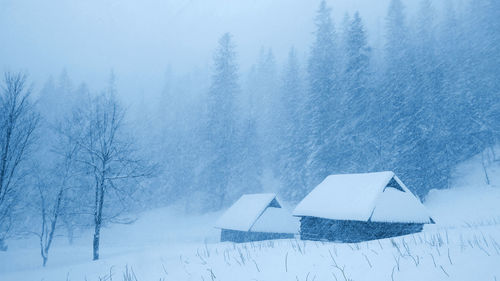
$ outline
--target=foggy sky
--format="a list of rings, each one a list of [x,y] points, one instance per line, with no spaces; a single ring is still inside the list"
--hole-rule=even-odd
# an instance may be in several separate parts
[[[64,67],[76,83],[85,80],[94,91],[103,87],[111,69],[117,74],[118,88],[123,96],[133,97],[162,91],[164,73],[169,65],[177,73],[187,72],[196,67],[209,70],[214,49],[221,34],[231,32],[237,45],[238,58],[242,71],[246,70],[256,60],[261,47],[272,47],[280,64],[291,46],[295,46],[304,58],[312,41],[313,19],[320,0],[210,0],[146,0],[142,1],[124,0],[90,0],[82,1],[48,0],[43,1],[27,0],[0,0],[0,70],[26,70],[37,88],[41,87],[50,74],[57,77]],[[330,0],[336,25],[340,24],[344,13],[359,10],[367,27],[372,45],[380,44],[379,40],[389,0]],[[407,6],[412,6],[408,1],[404,1]]]

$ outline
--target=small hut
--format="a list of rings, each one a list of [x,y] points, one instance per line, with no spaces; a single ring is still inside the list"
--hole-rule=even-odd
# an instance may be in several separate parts
[[[294,216],[300,217],[300,236],[302,240],[317,240],[347,242],[357,242],[404,235],[422,231],[424,224],[435,223],[420,201],[402,182],[392,171],[358,174],[330,175],[302,200],[293,212]]]
[[[228,241],[240,243],[245,242],[265,240],[293,238],[298,231],[299,223],[298,219],[285,209],[282,206],[275,194],[269,193],[264,194],[247,194],[240,197],[222,216],[217,222],[215,227],[221,229],[220,242]]]

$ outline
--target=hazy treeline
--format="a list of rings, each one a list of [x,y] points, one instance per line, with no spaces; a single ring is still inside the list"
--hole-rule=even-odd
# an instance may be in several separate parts
[[[338,19],[331,19],[331,9],[323,0],[315,16],[314,40],[305,56],[291,46],[286,62],[277,62],[272,49],[263,48],[254,65],[248,71],[239,68],[237,38],[228,33],[221,36],[215,50],[211,69],[198,69],[181,76],[171,69],[166,72],[164,89],[153,104],[137,103],[128,108],[122,105],[112,72],[107,88],[97,93],[91,92],[84,82],[76,85],[65,70],[56,79],[50,78],[35,96],[31,94],[29,78],[22,74],[7,73],[2,82],[0,106],[0,248],[6,249],[5,240],[15,235],[34,234],[39,238],[42,259],[45,265],[55,235],[67,236],[69,241],[83,229],[93,229],[93,259],[98,259],[101,226],[115,222],[129,222],[126,215],[131,211],[181,202],[189,212],[218,210],[230,204],[243,193],[274,191],[289,202],[297,202],[328,174],[393,170],[422,199],[431,188],[448,188],[451,171],[456,164],[481,151],[485,163],[497,158],[491,148],[500,138],[500,35],[499,4],[492,0],[472,1],[459,10],[448,0],[443,10],[436,10],[430,0],[423,0],[418,11],[409,16],[400,0],[392,0],[385,18],[385,32],[380,46],[370,46],[362,16],[357,13]]]
[[[408,15],[402,2],[395,0],[390,3],[385,19],[385,30],[381,45],[373,49],[368,43],[368,36],[361,14],[347,15],[341,19],[331,19],[331,8],[323,1],[315,16],[314,40],[306,58],[291,47],[287,61],[278,64],[271,49],[263,48],[254,66],[246,72],[238,68],[237,43],[228,33],[221,38],[215,54],[211,77],[191,78],[191,83],[201,87],[198,99],[191,101],[188,89],[197,89],[184,85],[177,89],[166,87],[165,98],[177,95],[170,103],[164,102],[159,110],[160,120],[166,133],[160,137],[164,151],[166,200],[185,196],[188,208],[217,209],[230,203],[242,193],[274,190],[289,201],[297,202],[328,174],[393,170],[421,199],[431,188],[448,188],[450,181],[450,173],[456,164],[481,151],[485,162],[495,159],[491,147],[498,141],[500,118],[500,63],[500,33],[497,2],[488,0],[472,1],[459,9],[449,0],[441,11],[434,8],[431,1],[421,0],[418,11]],[[164,117],[173,111],[174,117]]]

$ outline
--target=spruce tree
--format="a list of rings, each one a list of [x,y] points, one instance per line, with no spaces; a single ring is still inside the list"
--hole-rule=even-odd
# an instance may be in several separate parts
[[[448,135],[442,109],[445,105],[446,97],[443,93],[443,70],[440,60],[437,56],[436,27],[435,10],[429,0],[422,0],[418,11],[415,32],[413,39],[413,50],[415,58],[415,72],[414,80],[415,88],[413,95],[409,99],[409,104],[418,109],[411,117],[415,120],[411,129],[418,141],[412,150],[408,152],[405,164],[409,178],[408,182],[416,189],[419,195],[424,195],[428,185],[447,186],[447,178],[446,174],[450,167],[445,167],[447,163],[446,139]],[[418,180],[414,179],[425,179],[424,181]]]
[[[336,52],[334,24],[331,18],[331,10],[323,0],[320,4],[315,20],[316,24],[315,38],[311,50],[308,66],[309,91],[308,98],[308,121],[310,128],[308,150],[309,148],[308,171],[308,185],[313,186],[317,184],[326,176],[332,172],[333,168],[331,167],[333,155],[332,147],[326,142],[334,136],[333,125],[335,121],[338,108],[338,98],[336,86]]]
[[[351,23],[351,16],[347,13],[345,13],[341,23],[339,38],[339,65],[340,72],[339,79],[341,80],[342,86],[345,82],[344,71],[345,71],[347,63],[347,58],[346,54],[349,31]]]
[[[379,155],[381,169],[393,170],[404,180],[410,179],[408,172],[412,169],[408,165],[412,158],[412,150],[418,143],[418,133],[414,130],[416,126],[415,113],[419,107],[414,102],[415,87],[414,82],[414,62],[410,44],[409,29],[406,23],[406,18],[403,5],[400,0],[391,0],[386,18],[385,39],[385,71],[381,87],[378,92],[377,101],[380,112],[379,119],[380,145]]]
[[[347,149],[351,152],[343,155],[348,158],[339,157],[338,165],[338,169],[344,172],[357,172],[369,170],[368,163],[373,163],[373,150],[369,145],[372,137],[374,121],[373,118],[372,106],[373,98],[369,88],[369,78],[370,49],[368,46],[366,32],[358,12],[356,12],[350,22],[345,35],[345,48],[346,66],[344,72],[342,118],[344,120],[342,130],[338,130],[336,141],[336,145],[339,151]]]
[[[238,66],[236,60],[236,51],[230,34],[226,33],[218,40],[218,47],[214,56],[214,66],[211,84],[209,89],[207,125],[205,133],[205,137],[207,149],[206,159],[207,163],[202,175],[204,184],[208,189],[207,191],[209,200],[208,207],[214,209],[220,209],[226,202],[226,194],[228,191],[231,176],[235,162],[234,156],[235,152],[236,133],[235,114],[235,98],[240,92],[240,88],[238,82]]]
[[[347,64],[345,71],[345,90],[347,93],[347,105],[350,107],[349,112],[354,116],[359,116],[367,109],[369,100],[368,94],[369,62],[370,49],[367,44],[367,38],[362,21],[358,13],[356,12],[350,25],[347,36],[346,49]]]
[[[281,115],[282,130],[280,134],[279,164],[282,186],[281,194],[286,199],[294,202],[298,201],[304,197],[310,189],[307,185],[305,178],[306,173],[305,168],[307,157],[307,152],[305,148],[308,140],[308,136],[306,122],[306,108],[302,75],[299,63],[295,49],[293,47],[289,52],[287,62],[284,68],[281,87],[282,105],[280,109]]]
[[[463,160],[473,154],[470,150],[472,147],[462,144],[469,143],[470,136],[469,132],[475,125],[471,117],[470,99],[468,91],[466,91],[467,57],[465,50],[464,38],[465,32],[463,24],[463,18],[457,13],[452,1],[447,1],[444,18],[440,25],[437,33],[438,49],[437,55],[440,59],[440,64],[443,71],[443,80],[442,91],[444,96],[444,100],[440,110],[443,115],[443,121],[445,130],[441,135],[445,144],[446,157],[443,159],[443,163],[446,168],[448,180],[451,168],[458,162]],[[444,187],[448,187],[448,181]]]
[[[479,0],[475,1],[471,1],[467,10],[466,34],[468,47],[466,51],[468,55],[466,79],[468,83],[466,89],[471,97],[472,117],[479,126],[472,132],[472,136],[480,150],[487,148],[491,149],[500,138],[499,125],[500,121],[497,119],[500,114],[499,110],[500,90],[500,71],[497,70],[500,63],[500,29],[499,16],[500,2],[493,0]]]
[[[250,116],[242,120],[238,126],[234,148],[234,160],[235,158],[230,184],[233,188],[227,191],[227,195],[226,195],[228,202],[233,202],[239,198],[242,194],[262,192],[263,188],[262,184],[263,168],[263,159],[259,140],[257,137],[257,124],[255,119],[251,114]]]
[[[278,83],[277,65],[273,51],[269,49],[262,48],[256,66],[256,90],[253,94],[257,100],[254,116],[258,123],[258,127],[260,134],[260,138],[265,145],[261,147],[265,163],[272,164],[266,168],[269,168],[275,172],[275,165],[277,157],[277,148],[279,144],[279,113],[276,109],[280,101]]]
[[[380,99],[385,101],[385,106],[382,107],[387,113],[385,121],[388,127],[394,128],[399,122],[403,120],[403,116],[406,112],[403,111],[411,92],[412,71],[411,67],[413,63],[410,53],[409,38],[409,29],[406,23],[406,17],[404,11],[404,7],[400,0],[391,0],[386,19],[385,38],[385,67],[386,67]]]

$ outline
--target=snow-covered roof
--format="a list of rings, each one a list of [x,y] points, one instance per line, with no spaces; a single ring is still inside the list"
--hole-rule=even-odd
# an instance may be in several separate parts
[[[243,231],[269,232],[280,233],[296,233],[298,229],[298,219],[292,216],[290,212],[283,208],[275,194],[271,193],[265,193],[263,194],[247,194],[240,197],[219,219],[215,225],[216,228]]]
[[[300,202],[292,214],[295,216],[310,216],[330,219],[384,222],[425,223],[431,223],[432,221],[425,208],[417,197],[415,197],[393,172],[389,171],[381,172],[356,174],[330,175]]]
[[[250,230],[256,232],[281,233],[298,233],[300,226],[300,222],[298,218],[293,216],[289,211],[283,208],[268,207],[263,213],[256,221]]]

